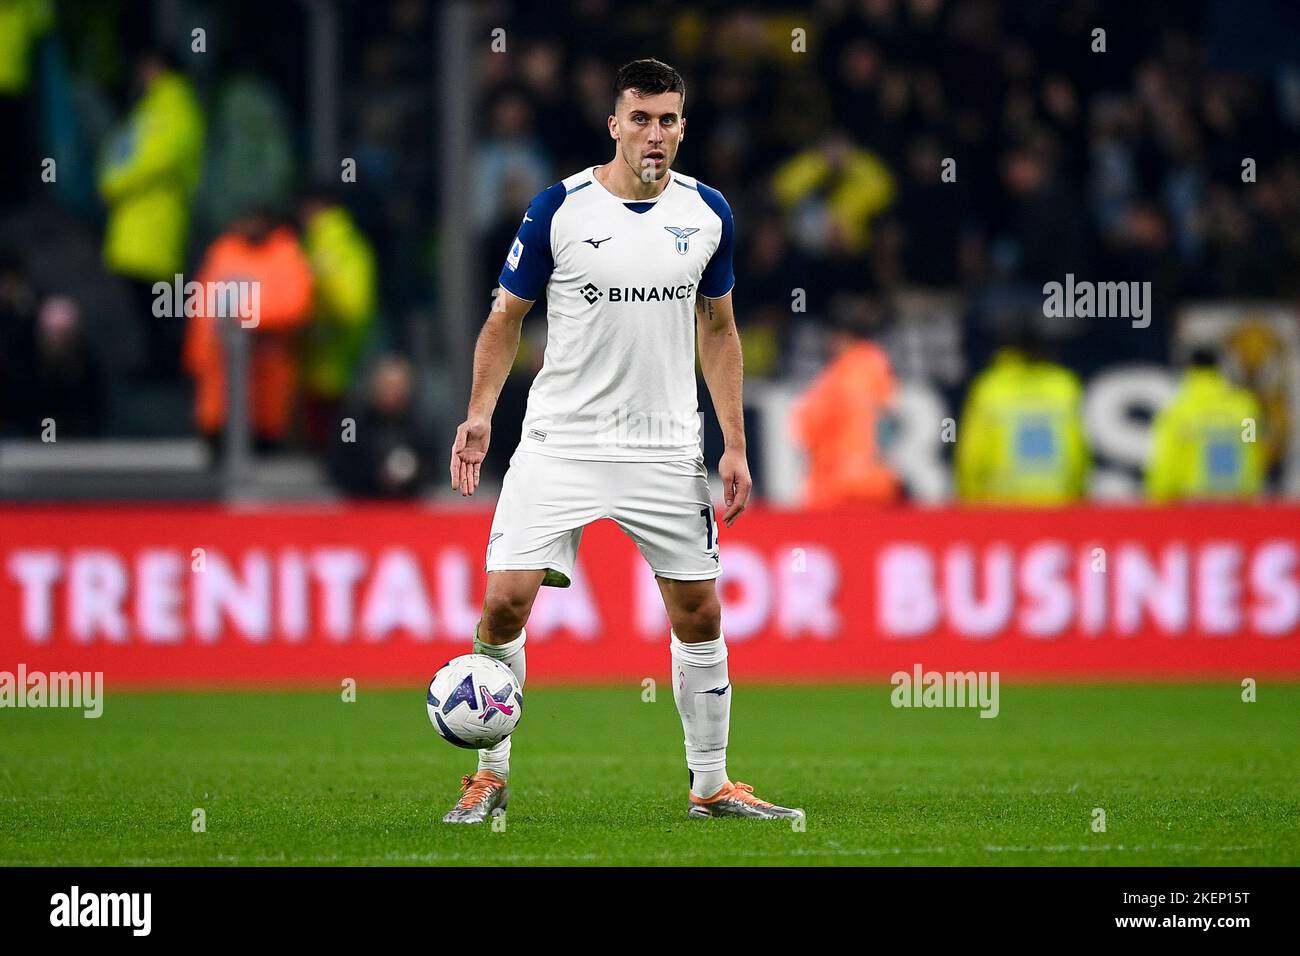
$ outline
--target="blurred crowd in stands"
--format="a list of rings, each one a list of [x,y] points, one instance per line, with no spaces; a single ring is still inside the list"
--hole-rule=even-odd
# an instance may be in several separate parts
[[[271,23],[249,3],[204,13],[204,49],[196,51],[188,26],[168,48],[133,42],[154,34],[153,4],[109,5],[43,0],[0,0],[0,123],[13,148],[4,149],[5,204],[0,222],[0,436],[42,438],[53,421],[59,438],[198,434],[220,453],[227,409],[225,345],[206,297],[191,308],[188,284],[245,283],[258,288],[256,324],[250,324],[248,415],[257,452],[295,448],[319,455],[343,490],[365,496],[415,495],[428,478],[433,439],[415,411],[417,373],[408,359],[404,315],[429,323],[432,278],[422,257],[431,242],[433,90],[428,72],[434,11],[428,2],[397,0],[369,13],[353,9],[345,30],[344,156],[326,179],[312,169],[304,148],[308,96],[302,88],[306,19],[293,4]],[[260,20],[269,30],[239,29]]]
[[[1124,360],[1170,364],[1175,309],[1193,299],[1251,298],[1295,302],[1300,291],[1300,15],[1286,0],[1261,0],[1249,18],[1228,0],[1191,3],[1004,0],[823,0],[803,5],[703,2],[671,6],[578,0],[566,5],[486,3],[477,14],[484,42],[473,60],[480,124],[474,149],[469,237],[477,241],[478,284],[494,280],[531,196],[564,176],[609,159],[610,81],[621,62],[653,54],[685,75],[687,137],[676,165],[725,193],[737,220],[735,299],[748,380],[812,381],[789,426],[825,480],[820,495],[883,501],[907,492],[883,457],[899,377],[942,379],[979,441],[955,441],[955,486],[969,500],[1073,500],[1085,493],[1088,452],[1079,417],[1079,377]],[[115,408],[171,379],[192,390],[191,425],[217,443],[223,408],[220,344],[201,324],[152,317],[152,283],[177,273],[265,278],[261,328],[253,339],[254,422],[260,446],[315,448],[355,494],[413,492],[426,458],[436,476],[446,452],[413,411],[423,370],[409,362],[411,329],[433,324],[437,101],[431,59],[435,4],[412,0],[346,7],[344,153],[357,159],[356,185],[305,190],[301,25],[277,24],[277,37],[204,60],[128,48],[121,18],[91,4],[0,0],[0,123],[17,145],[5,154],[4,189],[39,194],[40,159],[55,141],[95,156],[93,196],[80,192],[71,162],[60,168],[62,220],[41,206],[39,229],[12,204],[0,226],[0,434],[40,434],[34,415],[56,408],[61,428],[103,435],[105,383],[128,368],[132,386],[116,389]],[[1151,325],[1043,316],[1043,284],[1067,277],[1152,283]],[[898,293],[922,287],[960,294],[959,333],[901,357],[894,334]],[[544,343],[544,303],[537,304],[499,407],[488,470],[504,472]],[[374,455],[384,479],[349,473],[331,442],[343,407],[393,423]],[[1192,405],[1247,407],[1206,354],[1188,371]],[[1254,493],[1261,485],[1254,455],[1214,451],[1219,493]],[[1183,443],[1196,414],[1158,434],[1155,453],[1205,471]],[[84,237],[96,234],[111,283],[68,279],[85,262]],[[66,108],[38,112],[31,100],[37,73]],[[1169,488],[1197,480],[1147,476],[1153,496],[1180,497]],[[1023,410],[1032,426],[1002,437],[1008,406]],[[150,401],[115,422],[147,433]],[[1223,445],[1218,421],[1194,442]],[[505,28],[505,52],[489,44],[495,26]],[[135,62],[129,93],[122,61]]]

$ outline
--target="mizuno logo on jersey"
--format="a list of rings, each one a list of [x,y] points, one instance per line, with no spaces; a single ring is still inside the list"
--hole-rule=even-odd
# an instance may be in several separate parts
[[[675,237],[675,246],[676,250],[679,254],[684,255],[688,252],[689,246],[689,237],[700,230],[698,228],[683,228],[671,226],[663,227]]]
[[[599,249],[600,245],[613,237],[613,236],[598,240],[593,238],[584,239],[583,241],[592,245],[594,249]]]

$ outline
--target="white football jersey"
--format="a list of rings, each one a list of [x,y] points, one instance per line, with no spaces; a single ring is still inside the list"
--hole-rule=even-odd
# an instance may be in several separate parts
[[[672,170],[665,188],[655,200],[639,202],[616,197],[596,180],[592,166],[544,190],[532,200],[499,276],[499,284],[517,297],[534,301],[546,290],[548,327],[544,363],[531,386],[520,447],[554,457],[617,461],[657,461],[699,458],[702,452],[695,372],[695,302],[697,293],[713,299],[726,295],[734,284],[732,265],[733,219],[722,193]]]

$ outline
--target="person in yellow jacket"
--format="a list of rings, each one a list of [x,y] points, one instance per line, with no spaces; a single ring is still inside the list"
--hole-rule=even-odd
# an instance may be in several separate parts
[[[958,496],[966,502],[1005,505],[1060,505],[1075,502],[1085,497],[1090,461],[1081,415],[1082,387],[1075,373],[1048,360],[1043,345],[1033,333],[1025,333],[1017,344],[1000,350],[971,385],[956,436],[955,467]]]
[[[23,95],[28,91],[31,75],[31,53],[37,39],[51,27],[53,18],[53,10],[50,0],[0,0],[0,96],[11,97]]]
[[[325,447],[332,435],[339,430],[340,408],[353,382],[376,312],[378,278],[374,250],[349,213],[328,188],[308,192],[300,207],[305,249],[313,274],[313,309],[306,335],[304,362],[304,430],[313,447]]]
[[[1147,497],[1154,502],[1249,498],[1260,493],[1264,475],[1264,449],[1257,433],[1261,430],[1260,405],[1251,392],[1231,383],[1217,369],[1217,357],[1211,349],[1196,349],[1175,395],[1159,412],[1153,424],[1151,449],[1145,480]]]
[[[103,149],[98,187],[108,212],[103,254],[107,268],[132,283],[135,301],[150,347],[150,372],[163,375],[179,375],[179,348],[183,323],[174,318],[155,320],[152,313],[152,288],[155,281],[170,281],[183,270],[190,217],[190,201],[200,179],[205,131],[204,115],[190,82],[176,70],[167,54],[152,51],[141,59],[137,75],[143,94],[125,123],[110,135]]]
[[[872,221],[894,201],[897,182],[884,162],[873,153],[855,145],[842,131],[829,132],[819,145],[801,152],[781,165],[773,175],[773,192],[778,202],[794,218],[796,234],[802,234],[811,222],[815,233],[817,220],[822,217],[838,235],[838,244],[850,253],[861,253],[869,247]]]
[[[52,26],[53,10],[50,0],[0,0],[0,132],[4,141],[0,148],[0,181],[5,184],[6,199],[16,203],[40,190],[42,168],[40,164],[36,117],[36,97],[32,82],[36,47],[39,40]]]

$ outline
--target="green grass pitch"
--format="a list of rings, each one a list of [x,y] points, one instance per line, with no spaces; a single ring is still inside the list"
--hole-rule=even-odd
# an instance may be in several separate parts
[[[1000,716],[982,720],[974,710],[893,709],[887,685],[800,687],[737,685],[728,762],[732,777],[755,785],[759,795],[807,810],[804,833],[780,821],[687,820],[682,734],[670,691],[644,704],[640,687],[532,688],[514,747],[511,802],[504,829],[443,826],[438,819],[453,802],[474,756],[439,741],[426,719],[423,686],[404,690],[359,688],[356,702],[344,703],[337,692],[108,693],[102,718],[85,720],[77,710],[4,710],[0,721],[0,865],[520,864],[737,865],[865,864],[990,865],[1300,865],[1300,685],[1263,682],[1254,703],[1242,703],[1237,685],[1002,685]],[[192,832],[193,809],[205,811],[207,832]],[[1094,808],[1105,810],[1105,832],[1093,832]]]

